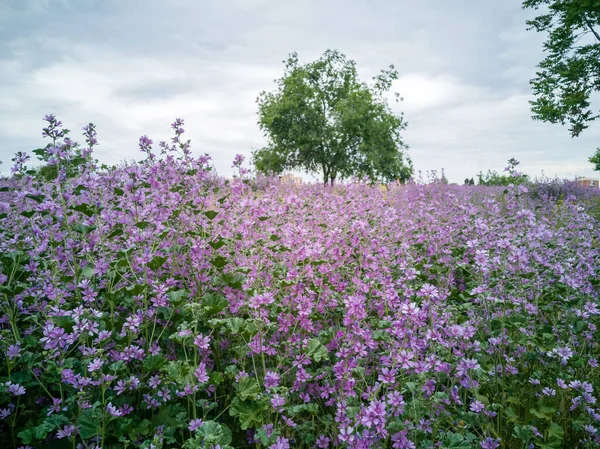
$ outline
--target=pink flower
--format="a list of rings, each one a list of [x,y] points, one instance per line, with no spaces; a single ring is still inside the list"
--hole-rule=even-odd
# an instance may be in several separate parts
[[[204,362],[200,362],[199,366],[195,371],[195,375],[198,381],[198,382],[203,383],[208,382],[209,378],[208,373],[207,375],[206,365]]]
[[[194,344],[200,349],[208,349],[210,344],[211,338],[210,336],[206,336],[200,334],[200,335],[196,336],[194,340]]]

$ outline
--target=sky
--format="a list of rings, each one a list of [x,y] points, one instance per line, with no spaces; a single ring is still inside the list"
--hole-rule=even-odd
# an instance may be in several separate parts
[[[275,88],[274,80],[283,75],[284,59],[295,50],[301,62],[316,60],[328,49],[337,49],[356,62],[361,79],[368,81],[382,69],[393,63],[400,74],[392,89],[403,97],[403,103],[390,102],[394,111],[404,113],[409,125],[402,135],[416,171],[443,170],[452,183],[491,169],[502,171],[510,157],[521,161],[520,169],[533,176],[596,176],[588,159],[600,142],[600,122],[594,123],[574,140],[563,126],[532,121],[529,102],[532,98],[529,83],[543,54],[544,35],[526,30],[525,20],[534,17],[534,11],[522,11],[520,0],[28,0],[0,0],[0,151],[0,172],[8,175],[14,153],[43,147],[49,142],[41,137],[44,114],[55,114],[71,132],[71,138],[82,143],[81,128],[91,121],[97,126],[99,145],[93,154],[103,164],[144,159],[138,148],[138,138],[145,134],[157,143],[172,138],[170,123],[182,117],[193,154],[209,153],[219,174],[232,176],[231,163],[238,152],[248,157],[267,142],[257,124],[257,95]]]

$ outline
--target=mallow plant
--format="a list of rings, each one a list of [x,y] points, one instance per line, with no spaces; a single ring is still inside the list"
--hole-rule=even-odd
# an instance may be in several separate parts
[[[600,407],[597,403],[600,375],[599,233],[597,223],[589,211],[590,190],[583,201],[578,189],[564,189],[559,199],[525,184],[496,187],[409,183],[383,191],[358,182],[334,187],[283,184],[274,179],[252,177],[238,155],[233,162],[238,174],[230,180],[215,175],[208,155],[193,156],[181,118],[172,123],[175,136],[155,149],[148,135],[138,141],[144,160],[111,168],[97,166],[91,155],[98,142],[93,124],[84,128],[85,149],[66,139],[60,122],[50,114],[43,134],[53,142],[39,153],[45,160],[47,177],[27,167],[27,154],[16,155],[12,177],[0,180],[0,446],[19,448],[384,448],[405,449],[428,448],[592,448],[600,445]]]

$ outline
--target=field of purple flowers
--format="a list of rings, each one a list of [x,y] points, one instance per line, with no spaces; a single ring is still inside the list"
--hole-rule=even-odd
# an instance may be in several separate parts
[[[45,154],[58,175],[50,181],[27,173],[25,155],[16,156],[13,176],[0,181],[0,447],[31,448],[395,448],[516,448],[591,448],[600,445],[599,365],[600,349],[600,232],[590,208],[597,200],[589,189],[565,185],[522,185],[505,188],[453,186],[440,183],[398,185],[387,192],[359,183],[325,188],[319,185],[294,186],[248,176],[236,159],[240,173],[233,181],[217,177],[209,168],[208,157],[194,158],[181,138],[183,121],[176,121],[173,145],[161,144],[163,156],[153,155],[150,138],[139,139],[145,161],[99,170],[89,155],[97,142],[93,127],[85,127],[86,148],[80,149],[62,133],[60,123],[50,115],[43,135],[53,140]]]

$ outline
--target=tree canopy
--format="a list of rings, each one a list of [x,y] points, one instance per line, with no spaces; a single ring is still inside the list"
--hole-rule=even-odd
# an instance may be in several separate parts
[[[539,15],[532,20],[527,21],[529,28],[541,32],[547,32],[548,36],[543,46],[546,56],[538,66],[539,70],[531,83],[535,99],[531,102],[534,119],[553,123],[568,124],[572,138],[578,136],[591,122],[600,116],[591,106],[591,98],[594,92],[600,91],[600,0],[525,0],[522,7],[540,11]]]
[[[276,82],[278,87],[272,92],[261,92],[257,100],[259,106],[258,123],[268,140],[267,146],[253,153],[253,161],[258,171],[280,173],[286,170],[305,170],[311,173],[320,173],[324,183],[333,184],[336,180],[356,176],[361,176],[385,182],[393,180],[405,181],[412,175],[412,163],[405,153],[406,147],[399,133],[407,127],[402,114],[396,115],[392,111],[384,94],[390,90],[393,80],[397,80],[397,72],[392,65],[375,77],[372,85],[359,81],[355,62],[336,50],[327,50],[321,58],[301,66],[296,53],[290,54],[285,64],[284,76]],[[401,100],[396,93],[396,101]]]

